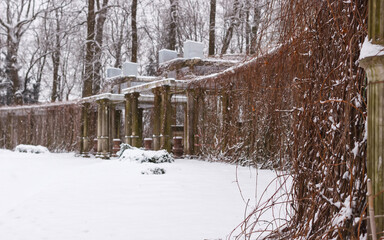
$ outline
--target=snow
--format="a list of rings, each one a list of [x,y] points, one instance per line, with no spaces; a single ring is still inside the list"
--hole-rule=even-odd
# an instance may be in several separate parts
[[[100,240],[110,239],[117,240],[135,239],[146,240],[168,240],[225,239],[234,228],[243,220],[246,213],[246,201],[251,199],[247,211],[251,211],[254,206],[265,201],[275,193],[278,184],[273,184],[266,190],[267,185],[276,177],[276,173],[268,170],[260,170],[219,163],[214,163],[185,159],[177,159],[172,163],[153,164],[134,161],[104,160],[99,159],[74,157],[73,153],[54,153],[38,154],[14,152],[0,149],[0,212],[0,239],[27,240],[53,239],[58,240],[81,240],[85,239]],[[269,209],[261,220],[271,221],[277,209]],[[150,174],[148,170],[156,167],[163,168],[166,173],[161,175]],[[237,231],[231,236],[237,236]],[[242,198],[238,186],[241,188]],[[286,218],[282,215],[277,217]]]
[[[361,60],[368,57],[379,56],[380,56],[384,55],[384,46],[373,44],[368,40],[368,37],[366,37],[361,50],[360,53],[359,60]]]
[[[204,49],[204,45],[203,43],[189,40],[188,40],[184,42],[184,58],[189,59],[196,59],[194,58],[203,59],[204,57],[203,51]]]
[[[359,143],[357,142],[355,142],[354,147],[352,150],[352,152],[354,156],[355,159],[358,154],[359,148]]]
[[[109,68],[106,68],[106,78],[111,78],[120,77],[122,74],[122,70],[118,68],[111,67],[107,67]]]
[[[158,52],[159,58],[158,56],[159,60],[159,64],[161,64],[167,61],[174,59],[178,57],[177,52],[172,50],[166,49],[162,49]]]
[[[136,77],[138,74],[138,64],[133,62],[124,62],[122,68],[123,77],[124,76],[131,76]]]
[[[352,213],[351,202],[350,196],[348,196],[343,203],[341,209],[337,215],[332,221],[332,225],[336,227],[337,226],[341,223],[342,223],[348,219],[349,219],[352,217]],[[340,204],[341,206],[341,203],[337,203]]]
[[[19,152],[30,153],[34,153],[38,154],[43,153],[49,153],[49,150],[45,147],[38,145],[39,146],[29,145],[24,145],[22,144],[15,147],[15,151]]]
[[[12,106],[4,106],[0,107],[0,110],[12,111],[19,110],[32,110],[42,108],[54,107],[59,106],[63,106],[77,104],[80,102],[77,100],[73,100],[75,101],[66,101],[50,103],[38,104],[30,105]]]

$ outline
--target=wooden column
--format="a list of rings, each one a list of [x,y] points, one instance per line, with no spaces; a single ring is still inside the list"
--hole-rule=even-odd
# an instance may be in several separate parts
[[[367,114],[368,128],[367,151],[367,162],[368,178],[372,180],[373,194],[375,196],[374,203],[374,210],[375,216],[379,216],[375,219],[377,234],[377,239],[384,237],[384,165],[383,160],[384,162],[384,56],[370,56],[360,60],[360,65],[366,70],[368,81],[368,110]],[[381,45],[384,50],[384,0],[369,0],[368,21],[368,38],[372,43]]]
[[[188,143],[187,138],[188,134],[187,127],[187,120],[188,114],[187,109],[187,105],[185,102],[183,105],[184,114],[183,129],[184,133],[183,134],[183,141],[184,153],[188,152],[187,151],[187,141]]]
[[[89,147],[90,149],[89,142],[89,129],[89,112],[90,104],[88,103],[83,103],[82,110],[83,125],[82,126],[82,138],[81,151],[81,155],[84,157],[90,157],[89,154]]]
[[[116,139],[120,139],[121,141],[121,119],[122,111],[120,110],[116,110],[115,108],[115,120],[114,137]]]
[[[141,145],[140,136],[139,138],[140,132],[139,117],[138,99],[140,94],[136,92],[134,94],[133,92],[131,96],[132,102],[132,146],[136,147],[140,147]]]
[[[131,94],[126,94],[125,97],[126,101],[125,102],[125,143],[132,145],[131,137],[132,133],[132,99]]]
[[[169,153],[171,150],[171,101],[170,86],[163,86],[161,90],[161,121],[160,142],[160,148],[163,149],[167,150]]]
[[[102,105],[100,100],[98,100],[97,103],[97,107],[98,111],[97,116],[97,148],[96,157],[101,157],[102,145],[102,138],[101,140],[102,132],[102,114],[103,110]]]
[[[138,134],[139,138],[138,139],[138,147],[142,147],[143,145],[143,108],[138,108],[138,131],[139,129]]]
[[[196,91],[192,89],[188,89],[190,90],[187,90],[187,102],[186,117],[185,124],[186,132],[186,136],[185,153],[188,155],[195,155],[196,153],[195,142],[196,144],[195,138],[195,134],[197,134],[198,105],[198,101],[196,93]]]
[[[109,142],[108,140],[109,148],[109,152],[113,153],[112,152],[113,140],[116,136],[116,121],[115,123],[116,117],[116,105],[111,102],[108,105],[109,109],[108,114],[109,112],[108,120],[109,124],[108,125],[108,130]]]
[[[384,214],[384,189],[384,131],[384,56],[376,56],[374,57],[367,58],[360,62],[360,63],[365,69],[368,79],[368,117],[367,119],[368,123],[367,156],[367,162],[368,178],[372,179],[373,191],[373,195],[381,193],[374,198],[374,210],[376,216],[383,216]],[[384,217],[380,217],[376,219],[376,227],[378,233],[384,231]],[[384,234],[378,235],[378,239],[382,236],[384,236]]]
[[[101,157],[104,159],[109,159],[110,155],[109,133],[109,100],[107,99],[102,99],[101,102],[102,114],[101,129]]]
[[[154,101],[153,120],[153,146],[154,150],[159,150],[160,148],[160,139],[161,119],[161,90],[160,88],[156,88],[152,90],[152,91],[154,95]]]
[[[381,0],[369,0],[368,7],[369,7],[368,14],[368,38],[373,42],[371,43],[384,45],[384,2]]]

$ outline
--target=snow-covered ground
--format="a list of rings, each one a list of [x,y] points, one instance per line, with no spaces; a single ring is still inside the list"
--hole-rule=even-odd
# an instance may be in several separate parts
[[[55,154],[51,153],[39,154],[14,152],[0,149],[0,239],[5,240],[110,240],[125,240],[129,239],[144,240],[184,240],[227,239],[231,231],[244,219],[246,206],[244,201],[250,200],[251,205],[247,208],[249,212],[266,187],[277,174],[272,171],[255,169],[224,164],[185,159],[178,159],[173,163],[153,164],[114,160],[88,159],[76,157],[72,154]],[[162,175],[141,174],[154,166],[166,169],[166,174]],[[272,184],[264,198],[275,193],[276,184]],[[264,215],[264,220],[272,220],[272,210]],[[242,199],[238,186],[241,186]]]

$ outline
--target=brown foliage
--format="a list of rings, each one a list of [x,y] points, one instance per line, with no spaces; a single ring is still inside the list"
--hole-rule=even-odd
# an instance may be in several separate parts
[[[200,128],[202,152],[233,162],[242,162],[250,158],[251,163],[285,167],[289,166],[293,179],[291,208],[293,212],[290,221],[284,227],[284,231],[275,232],[272,237],[290,239],[294,238],[317,239],[345,238],[354,240],[367,231],[362,217],[365,213],[366,173],[366,141],[365,134],[366,111],[365,74],[358,64],[360,46],[366,33],[366,22],[367,0],[345,1],[332,0],[320,1],[288,0],[289,1],[272,1],[280,10],[276,25],[279,30],[276,50],[263,56],[259,49],[259,57],[239,67],[221,74],[194,82],[190,87],[201,87],[202,109],[209,109],[200,115],[203,123]],[[254,218],[248,217],[242,226],[251,226],[243,231],[244,236],[249,237],[253,234],[252,222]],[[254,214],[261,210],[256,208]],[[343,214],[346,210],[350,214]]]
[[[40,145],[45,146],[51,151],[78,151],[80,142],[81,116],[81,105],[74,103],[62,103],[58,104],[52,104],[14,107],[10,108],[5,107],[0,109],[0,147],[5,148],[12,149],[21,144]],[[95,124],[95,114],[90,118],[92,122],[90,132],[90,138],[95,137]]]

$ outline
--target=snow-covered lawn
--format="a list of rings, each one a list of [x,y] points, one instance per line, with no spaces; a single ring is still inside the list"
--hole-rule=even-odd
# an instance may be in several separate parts
[[[118,240],[134,239],[139,240],[185,240],[226,239],[230,233],[244,218],[246,205],[240,194],[236,180],[236,175],[245,200],[249,200],[254,207],[257,195],[259,197],[271,180],[277,176],[274,172],[224,164],[185,159],[178,159],[173,163],[152,164],[113,160],[89,159],[74,157],[74,153],[62,154],[47,153],[43,154],[21,153],[0,149],[0,239],[5,240]],[[141,174],[149,168],[160,167],[166,169],[166,174],[162,175]],[[268,188],[267,197],[276,191]],[[272,213],[267,213],[266,220],[270,220]]]

